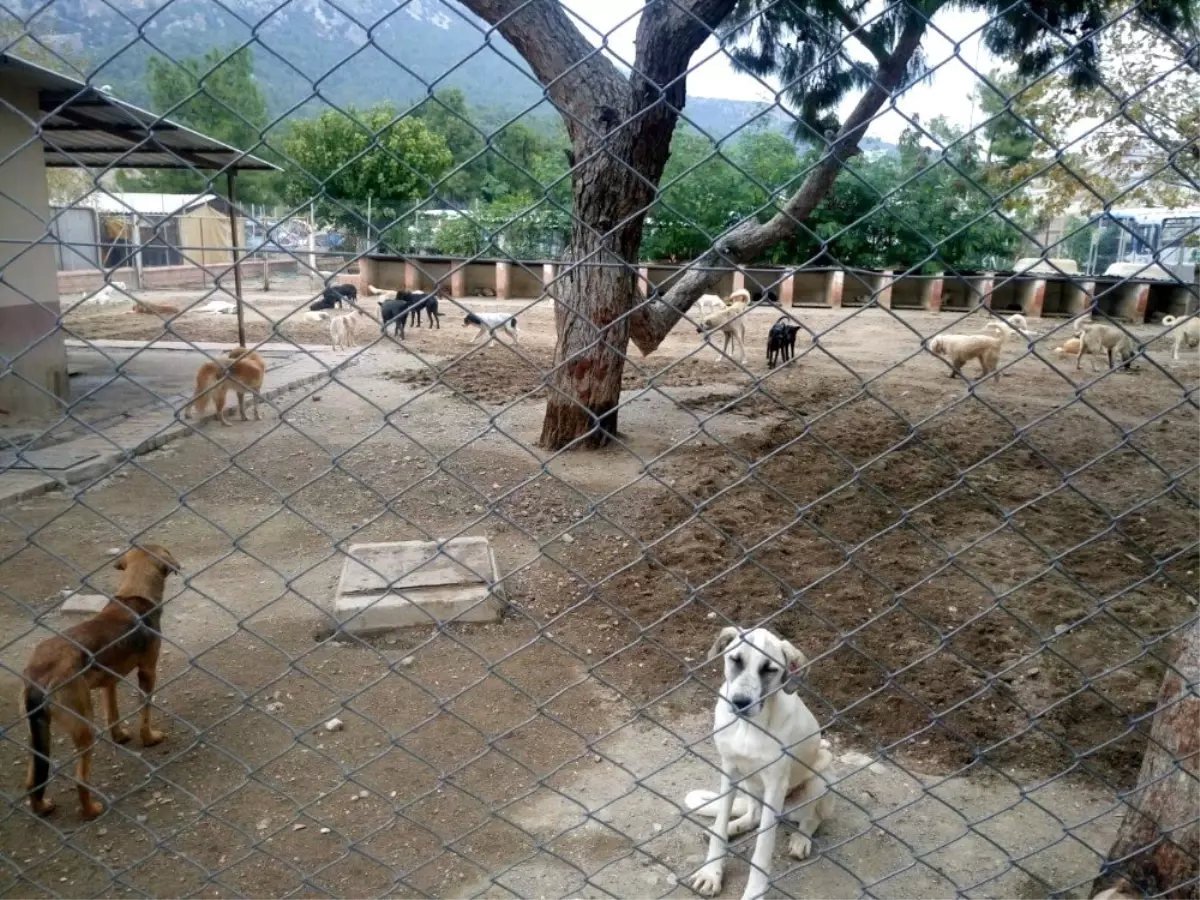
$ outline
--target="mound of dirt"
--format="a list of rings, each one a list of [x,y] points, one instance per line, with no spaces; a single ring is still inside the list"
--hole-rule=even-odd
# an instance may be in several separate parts
[[[711,694],[680,688],[699,665],[717,627],[765,620],[798,644],[813,662],[806,684],[807,701],[821,720],[871,749],[890,748],[948,772],[981,760],[1056,773],[1083,757],[1090,768],[1127,785],[1137,773],[1143,737],[1128,723],[1155,703],[1164,652],[1144,648],[1195,613],[1180,585],[1192,581],[1179,561],[1157,575],[1149,546],[1163,559],[1183,548],[1194,531],[1194,509],[1183,495],[1169,492],[1131,513],[1108,516],[1103,505],[1125,510],[1117,495],[1156,496],[1164,477],[1130,449],[1112,455],[1101,473],[1080,472],[1067,484],[1032,432],[1016,440],[1009,420],[973,398],[914,428],[871,396],[833,402],[824,386],[784,394],[794,406],[812,411],[808,425],[787,422],[730,445],[679,454],[654,473],[673,489],[648,491],[639,521],[644,554],[631,545],[620,557],[596,562],[599,587],[555,630],[569,647],[602,660],[596,674],[641,702],[711,703]],[[1096,428],[1089,411],[1070,410],[1056,424],[1072,449]],[[580,554],[573,562],[585,573],[592,561]]]
[[[497,341],[486,347],[480,347],[438,366],[416,371],[403,370],[386,373],[389,378],[406,383],[443,387],[460,398],[477,403],[498,405],[538,398],[545,389],[554,369],[553,351],[542,347],[520,346],[514,347]],[[622,381],[622,390],[668,387],[700,387],[716,383],[752,385],[752,379],[732,364],[689,357],[681,360],[632,359],[627,361]]]

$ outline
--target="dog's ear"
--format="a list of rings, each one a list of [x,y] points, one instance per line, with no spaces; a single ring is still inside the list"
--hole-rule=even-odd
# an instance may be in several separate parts
[[[177,574],[181,571],[181,566],[168,551],[163,548],[157,548],[151,555],[155,557],[160,570],[164,575]]]
[[[721,630],[708,652],[706,661],[710,661],[723,653],[731,642],[740,636],[740,630],[732,625]]]
[[[781,651],[783,655],[783,661],[786,667],[787,673],[782,685],[782,690],[786,693],[795,693],[799,686],[800,674],[803,669],[808,663],[806,656],[797,648],[788,641],[781,641]]]

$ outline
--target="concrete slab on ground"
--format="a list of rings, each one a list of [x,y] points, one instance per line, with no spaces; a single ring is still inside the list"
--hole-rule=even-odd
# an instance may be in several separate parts
[[[108,596],[97,594],[91,594],[71,593],[63,602],[58,611],[64,614],[83,616],[90,616],[99,612],[108,604],[109,600]]]
[[[375,634],[395,629],[449,621],[466,622],[493,622],[500,618],[502,603],[498,569],[487,537],[459,537],[443,543],[417,541],[352,545],[345,561],[334,604],[334,615],[342,630],[357,635]]]

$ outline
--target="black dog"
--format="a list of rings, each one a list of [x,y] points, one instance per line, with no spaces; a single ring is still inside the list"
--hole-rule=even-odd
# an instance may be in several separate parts
[[[773,369],[780,358],[785,363],[794,356],[796,337],[801,326],[790,324],[790,320],[786,317],[780,317],[771,328],[769,332],[767,348],[767,361],[768,369]]]
[[[349,301],[353,305],[357,299],[357,287],[352,284],[331,285],[323,290],[321,298],[313,302],[309,308],[312,312],[331,309],[342,306],[343,300]]]
[[[402,340],[405,338],[405,331],[409,314],[414,312],[415,308],[427,303],[432,295],[403,291],[398,291],[393,298],[379,303],[383,331],[385,335],[388,324],[394,323],[394,334]]]
[[[425,295],[416,295],[420,298],[411,306],[410,311],[413,317],[414,327],[421,327],[421,315],[424,311],[428,315],[430,327],[436,326],[440,331],[440,317],[438,305],[438,297],[436,293]]]

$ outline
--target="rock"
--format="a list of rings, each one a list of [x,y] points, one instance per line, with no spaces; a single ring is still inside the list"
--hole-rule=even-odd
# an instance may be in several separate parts
[[[327,732],[337,732],[343,730],[344,726],[344,722],[339,718],[335,717],[324,723],[324,727]]]
[[[562,538],[563,543],[568,544],[573,544],[575,539],[569,534],[565,534]]]

